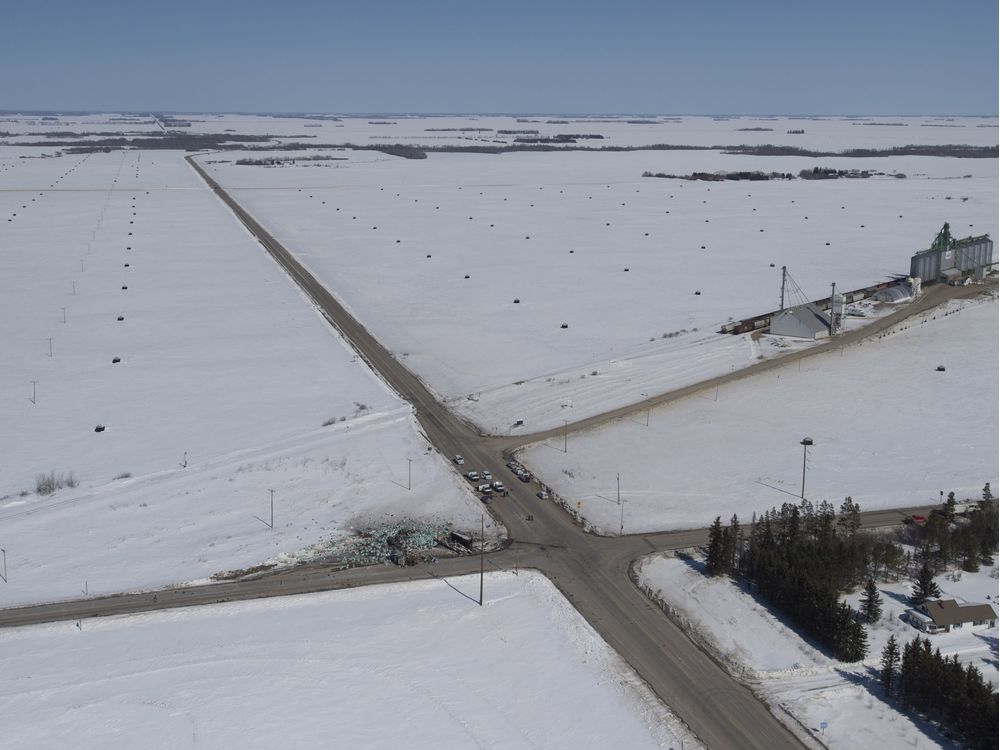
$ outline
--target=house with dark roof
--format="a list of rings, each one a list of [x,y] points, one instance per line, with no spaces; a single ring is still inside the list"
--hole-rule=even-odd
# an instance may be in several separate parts
[[[939,599],[930,599],[913,609],[907,611],[908,621],[922,631],[930,634],[949,632],[966,627],[986,626],[991,627],[996,625],[997,614],[991,605],[964,602],[956,599],[943,600]]]

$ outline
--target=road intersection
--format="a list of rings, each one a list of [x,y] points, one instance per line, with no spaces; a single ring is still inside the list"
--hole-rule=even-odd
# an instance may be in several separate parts
[[[612,648],[616,650],[708,748],[797,748],[803,745],[748,688],[734,679],[712,657],[701,650],[641,592],[631,579],[632,562],[650,553],[705,544],[708,535],[705,529],[604,537],[586,533],[575,519],[555,503],[535,497],[534,486],[511,480],[507,494],[488,506],[490,514],[507,529],[508,543],[488,555],[491,567],[502,569],[533,568],[545,574]],[[186,157],[190,165],[303,290],[356,351],[385,382],[411,404],[428,441],[445,456],[461,453],[469,466],[489,470],[498,478],[512,478],[503,467],[510,452],[525,444],[563,434],[564,428],[521,437],[487,436],[450,412],[413,373],[377,340],[283,246],[198,165],[193,157]],[[479,572],[480,559],[475,555],[440,558],[437,563],[406,567],[378,566],[347,569],[312,563],[233,581],[0,610],[0,627],[139,612],[220,602],[290,595],[434,577],[444,578]],[[748,369],[568,425],[570,431],[592,427],[727,381],[786,364],[789,358],[758,363]],[[877,333],[901,319],[969,291],[935,287],[911,306],[881,320],[873,327],[790,357],[805,357]],[[893,525],[922,508],[864,513],[864,526]]]

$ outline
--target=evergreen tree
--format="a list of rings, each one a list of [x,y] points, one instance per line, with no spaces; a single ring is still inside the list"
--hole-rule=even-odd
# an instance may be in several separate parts
[[[840,508],[840,513],[837,524],[841,531],[848,537],[853,537],[859,529],[861,524],[860,507],[858,504],[854,503],[852,497],[848,496],[845,499]]]
[[[995,499],[992,495],[990,483],[988,481],[984,486],[982,493],[982,500],[985,502],[989,502]]]
[[[832,630],[834,654],[839,659],[846,662],[854,662],[862,660],[868,651],[867,635],[862,625],[857,621],[851,608],[845,602],[841,602],[836,605],[831,625]]]
[[[943,514],[948,522],[952,522],[954,519],[956,509],[955,492],[949,492],[943,507]]]
[[[893,695],[896,670],[900,657],[899,647],[894,635],[891,635],[887,643],[882,652],[880,679],[885,693],[889,696]]]
[[[728,532],[726,561],[727,567],[727,572],[732,572],[738,568],[739,558],[743,542],[742,533],[737,515],[735,513],[731,518]]]
[[[967,572],[974,573],[979,571],[980,567],[980,548],[972,534],[964,534],[962,541],[962,569]]]
[[[724,548],[723,529],[721,523],[721,517],[717,516],[709,530],[709,539],[707,559],[706,563],[708,575],[715,576],[722,575],[726,570],[724,555]]]
[[[940,597],[941,592],[938,586],[934,580],[934,573],[926,562],[924,562],[914,582],[910,598],[910,602],[915,606],[922,604],[928,599]]]
[[[869,578],[865,586],[865,589],[860,602],[859,611],[866,622],[870,624],[877,622],[881,615],[882,609],[881,597],[873,578]]]

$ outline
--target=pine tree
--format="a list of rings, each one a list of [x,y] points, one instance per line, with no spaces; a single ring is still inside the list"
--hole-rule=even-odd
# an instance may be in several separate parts
[[[955,492],[949,492],[943,508],[943,512],[945,517],[948,522],[953,522],[956,510]]]
[[[727,562],[730,572],[738,569],[740,555],[741,555],[743,543],[743,535],[739,523],[738,517],[735,513],[731,519],[729,527],[729,532],[731,543],[729,552],[727,558]]]
[[[990,483],[988,481],[984,486],[982,493],[982,498],[984,502],[989,502],[994,499],[995,499],[992,495]]]
[[[845,499],[840,508],[840,513],[837,524],[841,531],[849,537],[853,537],[859,529],[861,524],[860,507],[858,504],[854,503],[852,497],[848,496]]]
[[[979,571],[980,567],[980,550],[975,538],[972,534],[967,533],[962,536],[962,569],[967,572],[974,573]]]
[[[834,654],[839,659],[846,662],[854,662],[862,660],[867,652],[867,635],[863,627],[855,618],[850,606],[843,602],[839,602],[833,612],[833,617],[831,622]]]
[[[928,599],[941,597],[941,592],[937,584],[933,579],[934,575],[927,562],[924,562],[914,582],[910,598],[910,602],[915,606],[922,604]]]
[[[707,559],[706,563],[708,575],[715,576],[722,575],[726,570],[724,556],[724,548],[723,529],[721,523],[721,517],[717,516],[709,530],[709,541]]]
[[[882,651],[881,664],[882,666],[880,674],[881,683],[887,696],[893,695],[896,669],[900,658],[900,653],[897,641],[892,634]]]
[[[882,609],[881,597],[874,580],[870,577],[865,585],[865,589],[860,602],[859,611],[866,622],[870,624],[877,622],[881,615]]]

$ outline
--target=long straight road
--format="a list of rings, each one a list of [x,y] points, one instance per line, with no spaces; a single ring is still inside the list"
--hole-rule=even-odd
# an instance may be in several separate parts
[[[714,748],[790,748],[802,745],[747,688],[729,676],[714,660],[699,649],[630,582],[629,571],[632,561],[651,552],[704,544],[706,530],[668,532],[611,538],[588,535],[556,504],[537,500],[529,486],[514,481],[509,496],[495,501],[489,511],[507,528],[511,542],[507,548],[488,556],[492,568],[534,568],[547,575],[591,624],[707,746]],[[191,157],[186,157],[193,168],[311,299],[378,375],[412,405],[428,440],[443,454],[463,453],[472,464],[501,476],[507,442],[484,435],[455,416],[336,300],[282,245],[211,178]],[[337,571],[321,565],[308,565],[249,580],[83,600],[0,611],[0,627],[59,619],[74,619],[234,600],[286,595],[389,582],[479,572],[480,559],[466,556],[414,568],[376,567]],[[866,525],[897,524],[907,511],[866,514]]]

